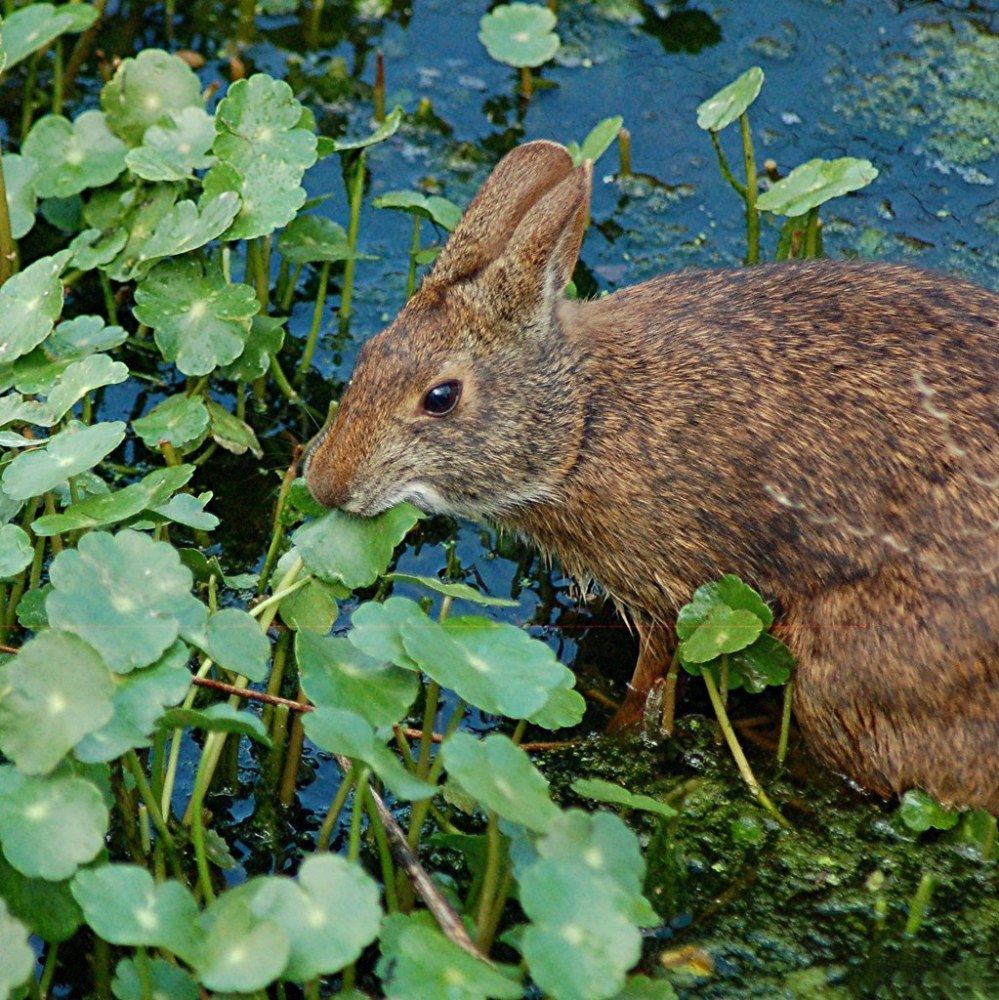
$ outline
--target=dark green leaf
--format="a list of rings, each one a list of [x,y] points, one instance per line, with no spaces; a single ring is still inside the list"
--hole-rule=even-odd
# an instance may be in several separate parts
[[[578,779],[571,784],[572,790],[578,795],[598,801],[622,806],[628,809],[636,809],[657,814],[666,818],[671,818],[677,815],[677,811],[665,803],[646,795],[634,793],[618,785],[599,779]]]

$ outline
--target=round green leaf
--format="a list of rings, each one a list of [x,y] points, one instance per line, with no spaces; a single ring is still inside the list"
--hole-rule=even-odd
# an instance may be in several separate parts
[[[550,730],[555,730],[574,726],[581,722],[585,714],[586,704],[581,694],[573,689],[575,679],[570,671],[562,684],[549,692],[546,702],[540,709],[527,716],[528,720],[534,724]]]
[[[72,775],[53,777],[30,777],[8,768],[2,768],[0,784],[0,840],[6,859],[23,875],[57,881],[71,877],[80,866],[93,860],[103,848],[108,824],[108,811],[99,789],[87,779]]]
[[[279,252],[289,263],[298,264],[327,261],[332,262],[355,259],[361,256],[349,246],[346,232],[342,227],[325,217],[300,215],[291,221],[279,235],[277,243]]]
[[[485,594],[464,583],[446,583],[434,577],[422,576],[404,573],[389,573],[384,575],[386,580],[403,582],[417,585],[452,598],[484,606],[507,607],[518,607],[519,601],[506,598],[493,597]]]
[[[35,189],[40,197],[66,198],[90,188],[101,187],[114,181],[124,169],[126,148],[123,142],[109,130],[103,114],[97,111],[85,111],[72,122],[59,115],[46,115],[35,123],[24,142],[23,151],[40,165]]]
[[[697,124],[701,129],[718,132],[739,118],[757,98],[764,81],[764,72],[758,67],[751,67],[730,84],[723,88],[710,98],[700,104],[697,109]]]
[[[545,6],[516,2],[498,6],[480,19],[478,37],[493,59],[513,67],[537,67],[552,59],[560,45],[560,39],[553,31],[556,21],[555,15]]]
[[[38,774],[50,772],[80,739],[104,725],[113,715],[113,685],[110,672],[101,659],[91,648],[74,636],[49,631],[41,633],[24,645],[18,655],[0,666],[0,749],[25,773]]]
[[[373,659],[361,652],[345,637],[328,637],[308,631],[298,631],[295,641],[295,649],[304,691],[314,705],[348,709],[361,715],[374,726],[394,725],[402,719],[415,699],[419,688],[419,678],[412,672],[383,661]]]
[[[191,595],[192,576],[172,546],[127,529],[114,536],[103,532],[93,532],[80,539],[77,550],[66,549],[51,562],[50,578],[54,588],[46,603],[51,625],[74,633],[99,651],[110,668],[121,674],[157,661],[183,631],[203,627],[207,609]]]
[[[12,912],[19,920],[28,926],[31,932],[49,942],[60,942],[71,938],[83,922],[83,915],[70,892],[69,883],[65,881],[51,882],[37,878],[28,878],[12,867],[0,852],[0,898],[4,899]]]
[[[404,622],[413,621],[418,628],[430,620],[415,601],[399,597],[390,597],[384,602],[368,601],[359,605],[351,615],[352,628],[348,634],[348,640],[364,654],[376,661],[388,662],[412,671],[420,671],[420,667],[405,650],[401,629]]]
[[[100,937],[111,944],[166,948],[187,960],[194,954],[199,910],[191,892],[179,882],[167,881],[157,885],[145,869],[133,864],[109,864],[77,872],[71,886],[73,895],[83,910],[87,922]]]
[[[337,753],[368,764],[389,789],[398,797],[411,800],[426,798],[433,794],[434,788],[413,776],[387,747],[366,719],[354,712],[322,705],[306,715],[303,722],[306,733],[317,746],[332,753]]]
[[[287,932],[273,920],[258,918],[251,910],[252,895],[246,891],[252,886],[244,886],[220,895],[202,917],[201,925],[204,929],[204,938],[194,965],[203,986],[210,990],[220,992],[251,993],[261,990],[280,977],[290,958],[291,944]]]
[[[417,191],[400,191],[396,192],[388,192],[374,199],[372,203],[374,207],[379,208],[401,210],[427,219],[449,231],[454,229],[462,214],[462,209],[448,199],[438,196],[429,196]]]
[[[34,551],[27,533],[17,525],[7,524],[0,527],[0,579],[12,579],[32,563]]]
[[[534,766],[526,753],[502,734],[493,734],[480,741],[469,733],[457,732],[443,744],[442,751],[449,775],[488,810],[494,811],[504,818],[533,830],[544,831],[559,816],[559,811],[550,798],[547,781]]]
[[[741,687],[753,693],[759,693],[767,687],[780,685],[787,682],[793,667],[793,658],[789,649],[779,640],[765,632],[751,645],[732,654],[729,659],[729,690]]]
[[[29,942],[29,930],[9,912],[5,900],[0,896],[0,953],[3,957],[3,961],[0,965],[0,996],[6,997],[12,995],[16,988],[24,984],[35,968],[36,956]]]
[[[614,116],[602,120],[589,132],[579,149],[578,157],[574,156],[574,163],[580,164],[588,160],[594,163],[604,154],[618,136],[623,124],[623,118],[619,116]]]
[[[516,980],[516,970],[487,964],[464,951],[451,941],[422,912],[409,916],[395,915],[387,919],[381,937],[382,958],[378,970],[386,979],[385,994],[387,1000],[477,1000],[516,1000],[524,996],[524,986]]]
[[[17,154],[5,153],[2,157],[2,165],[6,190],[6,197],[12,235],[14,239],[20,239],[30,231],[35,223],[37,199],[37,180],[39,172],[39,164],[30,157]]]
[[[286,596],[281,602],[279,612],[284,623],[293,630],[306,630],[321,635],[328,634],[339,614],[338,598],[343,596],[338,587],[310,577],[306,585]]]
[[[122,327],[115,325],[106,325],[102,317],[94,315],[80,315],[59,323],[52,334],[46,341],[44,347],[46,354],[54,358],[86,357],[121,345],[127,338],[127,333]]]
[[[291,942],[290,958],[281,978],[301,982],[336,972],[357,959],[365,947],[376,938],[381,921],[380,890],[374,881],[358,866],[337,855],[312,855],[303,862],[296,882],[276,877],[256,880],[251,906],[256,918],[274,921],[286,932]]]
[[[3,50],[6,55],[6,65],[0,64],[0,68],[9,69],[33,53],[43,50],[62,34],[83,31],[99,17],[99,11],[93,6],[67,3],[57,7],[49,3],[31,3],[11,12],[3,20]]]
[[[508,623],[498,623],[478,615],[447,618],[443,625],[428,619],[422,622],[409,620],[400,627],[405,652],[431,677],[483,711],[513,718],[526,718],[542,709],[553,690],[564,686],[567,671],[547,645]]]
[[[639,959],[641,952],[641,936],[638,928],[607,902],[607,878],[578,863],[553,859],[542,859],[531,866],[520,886],[520,903],[532,922],[523,933],[521,948],[533,978],[543,992],[559,1000],[603,1000],[614,995],[624,985],[626,973]]]
[[[200,82],[197,76],[181,58],[160,50],[146,49],[135,57],[122,60],[111,81],[106,84],[101,93],[100,103],[112,131],[130,146],[138,146],[142,141],[147,127],[161,122],[170,112],[192,107],[203,108]]]
[[[956,809],[946,808],[922,790],[913,789],[906,792],[902,797],[898,812],[905,826],[912,831],[920,833],[929,829],[946,830],[953,828],[961,818],[961,812]]]
[[[246,677],[251,681],[260,682],[266,679],[269,673],[271,649],[268,639],[255,619],[245,611],[237,608],[225,608],[211,615],[208,620],[204,650],[219,666],[236,674]]]
[[[314,132],[301,126],[304,110],[286,83],[260,73],[232,84],[216,112],[216,137],[212,150],[221,162],[207,174],[204,181],[205,197],[212,197],[224,191],[236,191],[241,199],[241,211],[226,236],[230,239],[247,239],[265,235],[290,222],[304,203],[306,195],[300,183],[304,171],[317,161],[317,144]]]
[[[204,266],[196,257],[166,260],[155,266],[136,289],[134,312],[139,321],[153,328],[157,344],[166,360],[174,363],[186,375],[206,375],[219,365],[231,363],[241,353],[250,328],[251,318],[259,309],[259,303],[252,288],[244,284],[230,284],[226,280],[217,261]]]
[[[164,712],[164,706],[175,705],[184,698],[191,686],[191,675],[187,665],[189,654],[187,645],[178,639],[155,665],[127,674],[114,674],[113,716],[105,725],[85,736],[74,748],[76,759],[86,762],[95,763],[115,760],[130,749],[149,746],[150,736]]]
[[[271,357],[280,351],[284,341],[284,318],[258,314],[253,317],[249,336],[245,342],[243,352],[235,361],[219,370],[220,376],[232,380],[242,380],[250,383],[268,372],[271,365]]]
[[[170,709],[162,715],[158,723],[162,729],[198,728],[211,732],[223,732],[247,736],[264,746],[270,747],[271,741],[260,719],[248,712],[239,710],[225,702],[219,702],[202,711],[185,708]]]
[[[25,499],[40,495],[63,484],[69,479],[95,466],[122,442],[125,432],[125,424],[119,420],[86,426],[70,427],[48,439],[44,447],[19,453],[6,468],[0,481],[4,492],[14,499]]]
[[[63,288],[59,276],[69,256],[68,250],[52,256],[41,258],[8,279],[0,289],[0,365],[8,364],[33,349],[50,334],[63,306]]]
[[[29,387],[19,372],[18,383],[20,391],[28,393],[41,393],[47,396],[46,402],[32,412],[31,422],[37,426],[50,427],[61,421],[77,402],[94,390],[109,385],[122,383],[128,378],[129,370],[124,363],[112,360],[107,354],[95,354],[75,361],[47,362],[35,370],[35,384]],[[30,357],[32,361],[39,352],[34,352]]]
[[[292,540],[308,570],[323,580],[342,583],[352,590],[372,583],[385,571],[398,544],[420,517],[415,508],[404,502],[373,518],[359,518],[338,510],[331,510],[320,518],[305,524],[295,531]]]
[[[151,508],[151,513],[167,520],[203,531],[212,531],[219,525],[219,518],[205,510],[206,505],[214,497],[210,491],[196,496],[189,494],[181,493],[173,497],[167,502]]]
[[[159,122],[148,127],[142,137],[142,145],[129,151],[126,156],[126,163],[131,172],[148,181],[184,181],[193,177],[194,171],[209,168],[214,161],[210,149],[215,137],[215,121],[201,106],[190,106],[168,112]]]
[[[116,973],[111,985],[112,992],[118,1000],[147,1000],[146,975],[153,1000],[197,1000],[201,995],[198,985],[188,972],[163,958],[147,959],[141,974],[137,962],[123,957],[116,967]]]
[[[846,157],[833,160],[814,159],[797,167],[786,177],[776,182],[770,189],[759,196],[757,203],[760,210],[791,217],[800,216],[834,198],[865,187],[878,176],[878,170],[866,159]]]
[[[743,582],[738,576],[727,574],[718,580],[702,585],[695,590],[690,602],[682,607],[678,615],[676,630],[681,640],[689,638],[716,605],[724,605],[732,609],[745,609],[756,615],[760,620],[764,628],[769,628],[773,622],[773,613],[769,607],[755,590]]]
[[[680,653],[683,663],[700,664],[708,662],[723,654],[736,652],[752,644],[762,631],[762,623],[756,615],[746,609],[735,609],[719,604],[712,608],[704,620],[689,637],[681,642]]]
[[[132,426],[136,433],[151,450],[158,451],[162,443],[166,442],[182,452],[192,450],[203,441],[209,426],[208,411],[203,397],[178,394],[166,398],[145,415],[133,421]]]
[[[128,520],[147,510],[156,509],[170,499],[171,495],[189,481],[195,470],[193,465],[181,465],[154,470],[138,482],[116,491],[90,497],[71,506],[60,514],[44,515],[33,522],[31,526],[36,535],[45,537],[69,531],[105,527]]]
[[[211,435],[218,444],[234,454],[241,455],[249,451],[258,458],[262,457],[263,451],[253,430],[246,422],[238,418],[213,400],[206,401],[209,418]]]

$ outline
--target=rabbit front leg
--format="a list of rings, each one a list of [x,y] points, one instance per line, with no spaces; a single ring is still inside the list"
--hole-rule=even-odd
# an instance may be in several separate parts
[[[670,629],[661,624],[649,622],[636,623],[639,639],[639,652],[637,662],[623,702],[607,726],[610,731],[638,727],[646,718],[650,696],[663,686],[672,655],[674,643]]]

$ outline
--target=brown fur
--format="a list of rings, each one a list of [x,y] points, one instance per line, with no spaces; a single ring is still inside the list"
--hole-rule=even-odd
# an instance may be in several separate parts
[[[736,572],[776,604],[779,632],[797,656],[796,714],[812,748],[833,767],[883,795],[918,786],[947,801],[999,810],[999,389],[999,296],[962,282],[897,265],[820,262],[668,275],[592,302],[568,302],[561,294],[577,258],[588,211],[589,167],[574,168],[562,147],[542,142],[522,146],[503,159],[472,204],[426,281],[393,324],[365,345],[337,416],[310,454],[306,480],[320,501],[369,516],[404,498],[429,510],[491,520],[531,538],[581,581],[596,580],[640,625],[641,651],[624,717],[637,719],[647,692],[663,671],[673,616],[698,584]],[[447,417],[428,417],[420,407],[426,390],[450,378],[463,383],[460,405]]]

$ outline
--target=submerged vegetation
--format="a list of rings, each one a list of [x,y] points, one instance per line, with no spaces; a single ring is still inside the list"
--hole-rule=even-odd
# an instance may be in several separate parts
[[[988,995],[996,986],[995,820],[909,797],[897,813],[777,767],[773,751],[749,751],[764,780],[754,774],[725,710],[730,693],[783,685],[791,668],[764,602],[733,577],[701,587],[677,624],[681,644],[662,720],[673,742],[589,738],[585,700],[548,642],[495,613],[517,601],[494,596],[451,548],[441,576],[397,563],[400,542],[435,543],[441,533],[404,505],[368,522],[319,509],[296,478],[298,451],[323,421],[314,362],[332,325],[335,351],[350,352],[357,274],[369,261],[360,226],[362,202],[411,215],[403,294],[409,295],[460,210],[434,188],[372,192],[371,156],[383,144],[430,127],[435,112],[423,102],[385,113],[384,78],[370,95],[370,127],[320,128],[315,107],[361,96],[334,71],[309,88],[245,69],[243,49],[230,53],[228,83],[196,70],[196,55],[145,47],[113,64],[100,55],[104,4],[6,3],[0,31],[4,131],[0,172],[0,605],[5,627],[0,677],[0,997],[380,996],[430,1000],[542,996],[570,1000],[752,995],[848,996],[877,984],[880,996]],[[821,205],[870,182],[878,172],[863,159],[812,160],[784,176],[758,166],[748,114],[765,81],[755,67],[696,109],[726,179],[745,204],[746,261],[759,260],[771,234],[777,259],[822,252]],[[482,41],[493,57],[519,70],[520,101],[539,100],[532,71],[560,50],[549,8],[511,3],[482,17]],[[721,729],[695,715],[673,719],[679,667],[703,679]],[[575,156],[610,159],[621,118],[580,130]],[[332,211],[306,189],[319,164],[342,177],[345,200]],[[742,172],[731,169],[719,133],[737,123]],[[719,738],[723,731],[757,800],[746,794]],[[324,5],[313,4],[301,28],[314,42]],[[947,902],[933,935],[922,934],[935,899]],[[638,185],[622,147],[616,183]],[[296,4],[266,3],[268,14],[290,18]],[[252,37],[253,10],[237,26]]]

